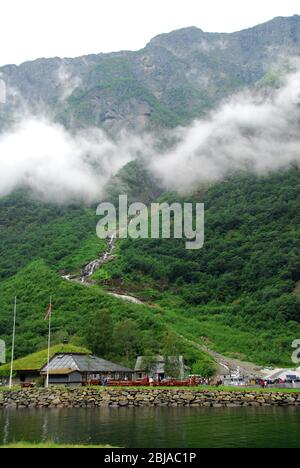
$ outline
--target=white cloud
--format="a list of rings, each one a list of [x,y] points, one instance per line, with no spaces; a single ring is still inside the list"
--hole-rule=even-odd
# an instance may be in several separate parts
[[[76,199],[82,199],[88,202],[99,199],[104,185],[108,179],[135,156],[134,150],[138,147],[134,139],[122,137],[118,145],[106,138],[102,131],[96,129],[71,135],[61,126],[53,123],[46,119],[29,118],[21,122],[16,128],[0,137],[0,195],[8,194],[18,187],[29,187],[43,197],[57,201],[68,201]]]
[[[177,130],[176,135],[179,139],[179,143],[171,150],[161,155],[154,155],[150,165],[154,173],[161,178],[165,186],[169,189],[187,191],[198,187],[200,183],[217,180],[232,172],[242,170],[250,170],[260,174],[283,168],[294,162],[300,163],[300,136],[299,132],[300,112],[300,71],[287,78],[284,86],[271,97],[265,98],[250,93],[236,96],[214,113],[206,121],[196,121],[190,128]]]
[[[65,100],[72,95],[75,90],[80,86],[82,81],[80,77],[72,74],[72,73],[67,67],[64,63],[59,68],[57,72],[57,76],[58,86],[60,86],[61,90],[61,100],[63,101]]]
[[[212,114],[209,119],[196,121],[190,127],[173,129],[167,136],[170,140],[178,142],[171,149],[158,153],[159,141],[151,134],[139,136],[122,133],[115,142],[109,139],[104,132],[98,129],[92,129],[73,133],[43,117],[26,117],[13,129],[0,136],[0,196],[10,193],[18,187],[29,187],[42,197],[56,201],[66,202],[78,199],[88,202],[100,201],[107,182],[122,167],[130,161],[142,156],[153,174],[161,180],[166,189],[188,192],[198,188],[200,184],[218,180],[236,171],[249,170],[259,174],[288,167],[293,162],[300,163],[300,71],[285,78],[283,86],[268,97],[250,92],[237,95]]]

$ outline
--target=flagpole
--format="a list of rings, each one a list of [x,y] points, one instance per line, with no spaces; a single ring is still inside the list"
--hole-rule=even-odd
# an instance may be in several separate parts
[[[48,354],[47,367],[46,384],[46,388],[49,388],[49,373],[50,357],[51,339],[51,325],[52,307],[52,298],[50,295],[50,307],[49,322],[48,341]]]
[[[13,330],[12,347],[11,356],[11,362],[10,373],[9,384],[9,388],[12,388],[13,382],[13,368],[14,360],[15,342],[16,323],[17,304],[17,297],[15,297],[14,308],[13,328]]]

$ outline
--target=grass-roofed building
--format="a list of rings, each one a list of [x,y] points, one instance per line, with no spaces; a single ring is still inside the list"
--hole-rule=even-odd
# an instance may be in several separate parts
[[[14,361],[13,369],[14,373],[14,384],[18,385],[21,383],[37,382],[41,377],[41,368],[47,363],[48,355],[48,350],[45,349]],[[56,345],[50,348],[50,356],[54,356],[58,353],[79,353],[90,354],[89,350],[85,348],[79,347],[69,344],[62,345]],[[10,372],[10,363],[0,366],[0,376],[3,380],[8,379]]]
[[[122,380],[126,379],[131,380],[134,373],[133,370],[91,355],[82,353],[58,353],[50,360],[49,367],[49,385],[80,385],[86,382],[96,382],[100,384],[104,379],[113,380]],[[41,375],[46,377],[48,368],[48,363],[41,370]]]
[[[130,369],[99,358],[91,355],[89,350],[71,345],[58,345],[51,348],[49,368],[49,385],[80,385],[85,382],[96,381],[100,381],[105,378],[114,380],[123,379],[131,379],[134,371]],[[46,379],[48,363],[47,365],[48,351],[44,350],[14,361],[14,385],[26,385],[33,383],[42,382]],[[8,378],[10,370],[10,365],[8,364],[0,367],[0,378]]]

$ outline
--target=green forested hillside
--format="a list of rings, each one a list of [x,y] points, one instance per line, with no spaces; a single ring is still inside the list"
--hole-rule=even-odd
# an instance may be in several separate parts
[[[55,269],[66,269],[70,271],[77,271],[92,258],[96,257],[102,250],[104,244],[95,235],[96,218],[94,209],[89,209],[78,205],[60,206],[53,204],[47,204],[32,198],[27,191],[19,191],[10,196],[0,199],[0,278],[4,279],[12,276],[21,268],[25,266],[32,260],[42,258]]]
[[[87,287],[64,280],[42,260],[37,260],[22,269],[13,277],[0,283],[0,336],[9,344],[11,339],[13,300],[14,295],[18,294],[16,352],[16,357],[26,356],[34,351],[43,349],[47,346],[48,332],[48,322],[44,320],[50,297],[52,295],[53,310],[52,323],[52,344],[62,343],[66,339],[72,344],[87,347],[107,359],[115,359],[127,365],[133,366],[136,355],[147,353],[152,354],[158,352],[179,352],[185,354],[187,362],[191,364],[201,361],[213,362],[205,354],[194,347],[186,344],[176,333],[176,329],[172,325],[172,321],[165,319],[164,311],[159,308],[153,308],[124,303],[104,293],[96,286]]]
[[[98,285],[88,287],[60,279],[59,271],[63,269],[67,272],[78,271],[83,264],[97,256],[103,247],[95,235],[95,219],[93,210],[80,207],[57,207],[28,200],[28,195],[17,193],[0,201],[0,246],[1,250],[0,313],[0,336],[10,341],[13,296],[19,294],[17,356],[22,356],[45,347],[47,336],[47,323],[42,319],[51,293],[53,297],[54,311],[54,341],[60,343],[66,336],[72,343],[85,346],[97,341],[101,343],[101,353],[107,357],[133,361],[136,354],[176,349],[185,354],[191,364],[199,360],[208,359],[194,345],[186,343],[185,338],[229,355],[251,360],[260,364],[290,364],[291,342],[300,336],[300,301],[293,292],[300,277],[300,214],[300,170],[292,169],[284,173],[272,174],[264,177],[238,176],[212,186],[206,191],[194,195],[194,201],[204,201],[206,208],[206,239],[204,249],[197,251],[187,251],[181,241],[129,240],[119,242],[116,259],[106,265],[93,276]],[[102,289],[116,290],[133,294],[146,302],[145,306],[124,303],[105,294]],[[179,198],[174,194],[163,196],[170,199]]]
[[[203,195],[194,196],[193,201],[203,201],[205,205],[205,244],[203,249],[194,251],[185,250],[183,242],[176,240],[155,240],[123,241],[120,247],[121,251],[118,261],[108,266],[115,280],[118,277],[136,283],[141,276],[147,279],[146,285],[150,285],[161,292],[171,292],[177,303],[195,306],[203,306],[209,304],[232,304],[235,300],[256,301],[261,304],[266,304],[292,292],[296,283],[300,278],[300,253],[299,249],[300,231],[300,171],[292,170],[282,174],[274,174],[267,177],[246,176],[235,177],[228,181],[214,185]],[[280,321],[293,320],[300,320],[300,310],[296,305],[285,310],[277,302],[276,314],[270,310],[257,314],[263,316],[263,320],[270,318]],[[170,200],[175,199],[172,194]]]
[[[256,361],[275,362],[284,354],[287,361],[290,355],[291,342],[300,334],[300,302],[294,293],[295,286],[300,279],[300,170],[292,169],[287,172],[264,177],[248,176],[237,176],[228,181],[213,186],[203,195],[194,196],[194,201],[204,201],[206,208],[205,247],[198,251],[187,251],[182,242],[169,240],[126,240],[121,243],[119,259],[94,275],[109,287],[125,281],[128,289],[148,300],[157,302],[163,307],[176,309],[179,313],[201,322],[200,333],[219,345],[221,351],[240,352]],[[245,344],[245,337],[232,339],[231,327],[237,331],[254,333],[253,347]]]

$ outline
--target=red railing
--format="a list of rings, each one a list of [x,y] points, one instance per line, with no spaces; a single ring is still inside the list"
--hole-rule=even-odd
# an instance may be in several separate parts
[[[160,382],[156,381],[150,383],[148,380],[145,379],[141,380],[132,381],[108,380],[105,384],[110,387],[173,387],[171,386],[178,387],[182,387],[193,386],[197,385],[196,381],[192,379],[182,380],[165,380]],[[100,386],[103,384],[98,380],[91,380],[82,382],[82,386]]]
[[[34,388],[35,386],[35,384],[31,382],[22,382],[21,384],[21,388]]]
[[[108,381],[108,386],[130,387],[172,387],[170,386],[179,387],[194,386],[196,382],[189,380],[172,380],[159,382],[155,381],[152,384],[147,381],[114,381],[110,380],[112,381]]]

